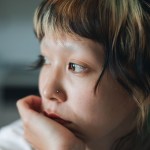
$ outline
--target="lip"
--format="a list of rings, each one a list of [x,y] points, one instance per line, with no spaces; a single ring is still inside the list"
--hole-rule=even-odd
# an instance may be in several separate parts
[[[49,118],[59,123],[60,123],[60,124],[65,126],[66,125],[71,124],[71,122],[62,118],[58,115],[54,113],[48,113],[44,111],[44,115]]]
[[[75,129],[74,124],[70,121],[63,119],[57,114],[53,113],[49,113],[45,111],[43,112],[45,116],[57,122],[65,127],[69,130],[77,137],[81,138],[82,140],[83,136],[79,133],[81,132],[77,132],[79,131]]]

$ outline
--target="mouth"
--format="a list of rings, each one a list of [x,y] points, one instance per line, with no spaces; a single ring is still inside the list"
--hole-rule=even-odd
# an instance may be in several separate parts
[[[44,115],[49,118],[55,121],[64,126],[71,124],[71,122],[67,120],[65,120],[60,117],[56,114],[52,113],[48,114],[48,113],[44,111]]]

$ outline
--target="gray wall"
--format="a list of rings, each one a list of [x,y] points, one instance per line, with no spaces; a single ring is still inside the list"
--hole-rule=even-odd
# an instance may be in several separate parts
[[[39,44],[33,33],[33,20],[32,22],[34,11],[35,9],[41,0],[0,0],[0,65],[4,64],[11,65],[16,65],[28,63],[34,61],[39,53]]]
[[[23,70],[26,65],[28,65],[36,60],[40,50],[38,41],[35,37],[33,31],[33,16],[35,9],[41,0],[0,0],[0,127],[9,123],[19,118],[18,112],[16,108],[15,101],[17,101],[19,95],[22,90],[22,94],[26,93],[26,89],[28,89],[30,95],[30,89],[32,94],[32,89],[37,89],[38,79],[38,72],[30,72]],[[13,92],[13,97],[9,94]],[[10,89],[9,93],[6,89]],[[19,97],[20,98],[23,96]]]

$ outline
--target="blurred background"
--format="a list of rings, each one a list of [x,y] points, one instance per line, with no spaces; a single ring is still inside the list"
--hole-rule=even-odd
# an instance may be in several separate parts
[[[10,123],[15,120],[19,118],[16,106],[16,101],[20,98],[30,94],[38,94],[38,87],[37,89],[38,82],[38,71],[34,71],[28,70],[28,66],[36,60],[39,54],[39,45],[38,41],[35,37],[33,31],[33,16],[35,9],[41,0],[0,0],[0,127]]]

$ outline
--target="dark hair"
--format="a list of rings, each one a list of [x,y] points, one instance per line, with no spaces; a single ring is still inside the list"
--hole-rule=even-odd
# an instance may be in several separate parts
[[[41,4],[37,9],[35,13],[34,20],[34,24],[35,32],[39,40],[43,38],[46,33],[53,31],[56,33],[64,32],[68,34],[73,34],[93,40],[100,43],[104,45],[105,49],[105,60],[102,73],[99,78],[96,87],[97,87],[104,72],[106,68],[110,71],[112,75],[126,90],[134,99],[137,104],[139,109],[138,116],[138,124],[143,125],[149,109],[150,87],[150,4],[145,0],[44,0]]]

